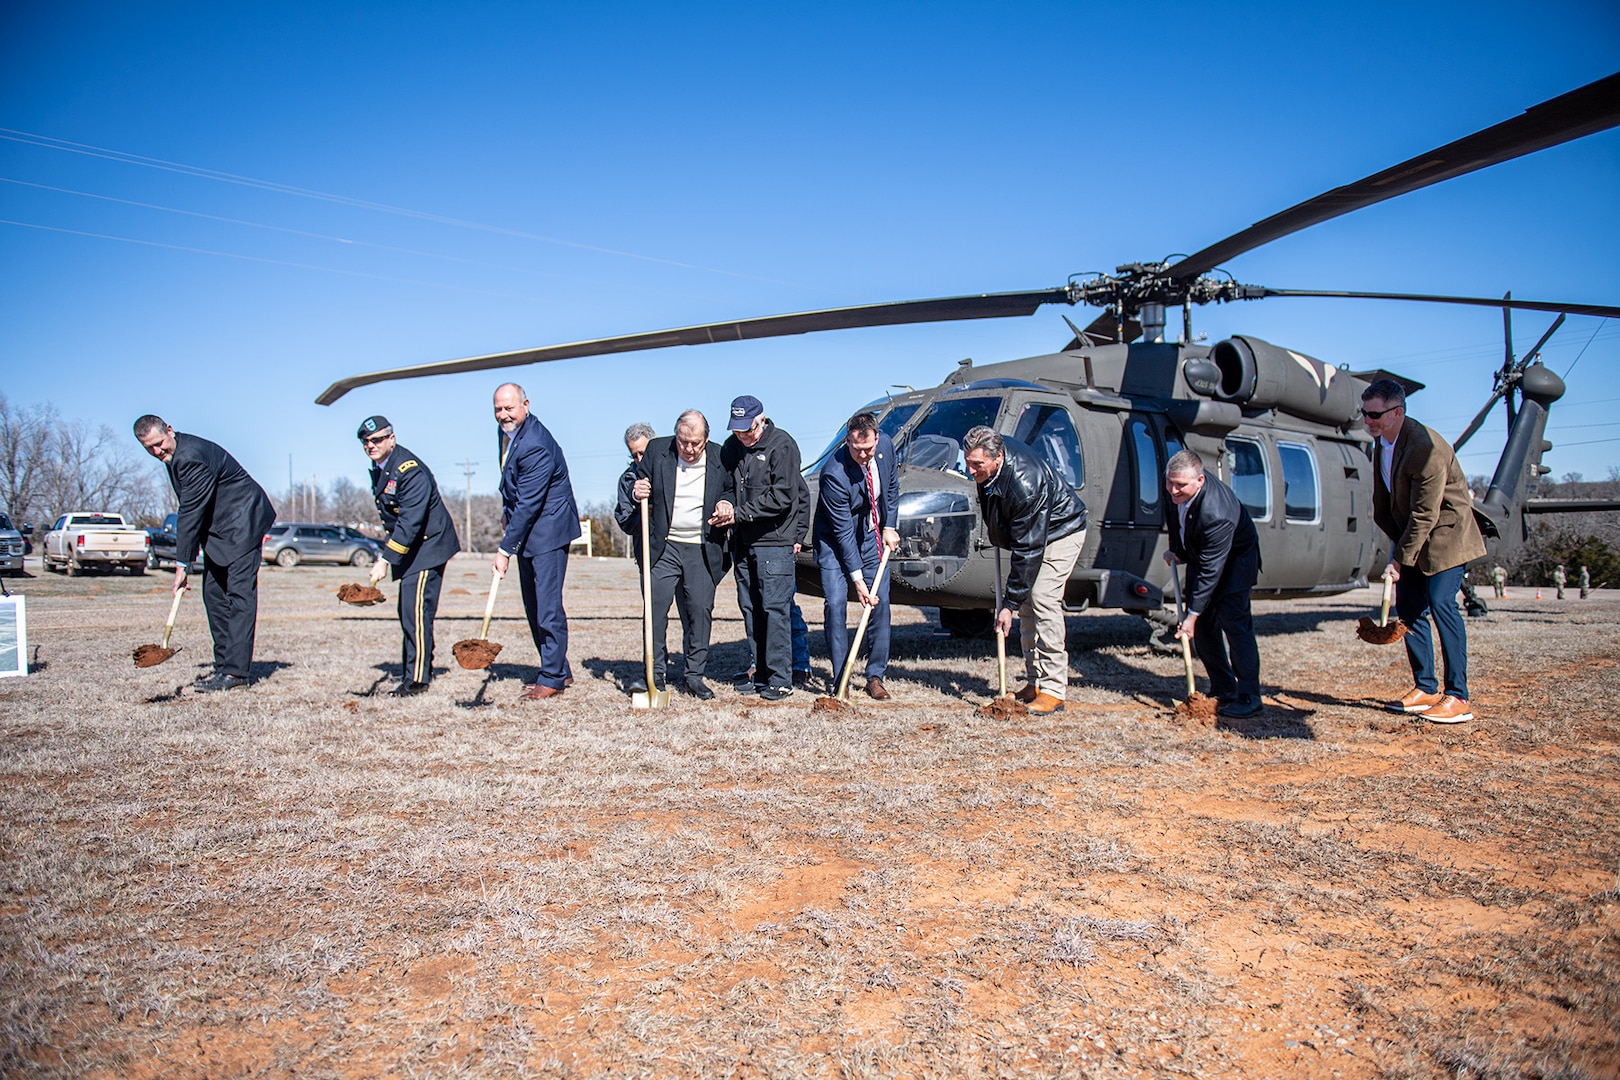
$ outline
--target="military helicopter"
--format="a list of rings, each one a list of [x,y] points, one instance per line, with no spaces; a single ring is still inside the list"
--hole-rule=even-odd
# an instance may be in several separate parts
[[[328,405],[356,387],[384,381],[685,345],[758,339],[837,329],[1031,315],[1044,304],[1088,305],[1106,310],[1081,330],[1057,353],[978,367],[965,360],[938,386],[889,396],[869,404],[897,448],[901,547],[893,563],[892,602],[940,608],[942,626],[959,635],[983,631],[994,596],[994,564],[960,446],[966,431],[983,423],[1041,452],[1088,504],[1092,524],[1065,596],[1069,609],[1116,608],[1162,623],[1169,570],[1161,557],[1166,544],[1163,473],[1168,457],[1184,446],[1198,451],[1234,489],[1259,527],[1264,567],[1256,593],[1279,598],[1332,594],[1362,587],[1387,558],[1387,543],[1372,523],[1372,440],[1359,421],[1360,392],[1376,378],[1395,378],[1412,394],[1423,384],[1384,370],[1352,371],[1245,333],[1206,346],[1193,340],[1191,306],[1278,297],[1345,297],[1469,305],[1528,311],[1620,317],[1620,307],[1501,298],[1283,289],[1241,284],[1218,267],[1260,245],[1369,205],[1620,124],[1620,72],[1528,109],[1523,114],[1303,202],[1177,261],[1122,264],[1113,274],[1077,275],[1058,288],[828,309],[621,336],[375,372],[337,381],[315,400]],[[1505,401],[1509,435],[1487,493],[1474,507],[1493,558],[1504,558],[1527,538],[1526,513],[1570,509],[1540,506],[1526,495],[1551,444],[1543,439],[1550,408],[1565,392],[1562,380],[1535,358],[1547,337],[1521,359],[1514,359],[1510,345],[1490,398],[1458,444],[1477,431],[1498,401]],[[819,573],[807,554],[797,569],[799,589],[819,596]],[[843,438],[842,430],[804,472],[813,483]],[[1180,307],[1181,341],[1164,340],[1167,312]]]

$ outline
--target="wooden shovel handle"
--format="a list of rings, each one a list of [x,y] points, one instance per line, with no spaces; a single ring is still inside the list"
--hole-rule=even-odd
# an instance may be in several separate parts
[[[650,544],[649,499],[644,497],[639,500],[640,508],[640,521],[644,636],[644,656],[647,691],[650,700],[656,692],[654,670],[653,645],[653,617],[650,587]]]
[[[479,640],[487,640],[498,588],[503,576],[492,571],[492,582],[486,604],[486,610],[483,617]]]
[[[1187,683],[1187,696],[1189,700],[1196,691],[1194,671],[1191,654],[1190,641],[1185,637],[1179,638],[1183,658]]]
[[[177,589],[174,593],[173,599],[161,643],[161,647],[166,649],[171,636],[179,605],[184,594],[184,589]]]
[[[840,700],[847,700],[848,686],[870,616],[875,607],[862,604],[862,611],[857,628],[836,692],[836,697]],[[884,546],[872,588],[872,594],[876,596],[888,562],[890,550]]]
[[[1388,616],[1391,603],[1394,582],[1386,576],[1383,583],[1381,616],[1378,625],[1382,627],[1388,625]]]

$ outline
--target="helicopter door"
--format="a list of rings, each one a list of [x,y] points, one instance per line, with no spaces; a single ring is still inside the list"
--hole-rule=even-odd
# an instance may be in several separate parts
[[[1322,485],[1314,445],[1305,441],[1287,441],[1279,439],[1276,444],[1281,469],[1283,522],[1287,540],[1288,574],[1304,587],[1320,585],[1328,559],[1328,540],[1324,526]]]
[[[1122,523],[1130,530],[1125,547],[1126,560],[1123,568],[1144,577],[1152,571],[1154,550],[1158,545],[1164,524],[1163,459],[1151,419],[1143,414],[1133,413],[1125,417],[1125,441],[1130,462],[1131,484],[1128,514]]]

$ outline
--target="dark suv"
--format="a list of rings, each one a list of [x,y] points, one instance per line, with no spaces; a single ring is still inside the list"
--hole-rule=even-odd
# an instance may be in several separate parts
[[[168,513],[161,528],[148,528],[146,531],[152,540],[148,553],[147,569],[156,570],[175,566],[177,559],[176,513]],[[205,553],[199,549],[194,565],[199,571],[205,562]]]
[[[262,558],[284,567],[293,567],[302,562],[348,563],[355,566],[369,566],[378,558],[379,548],[376,542],[362,536],[344,535],[351,530],[335,524],[287,522],[272,525],[265,535],[261,550]]]

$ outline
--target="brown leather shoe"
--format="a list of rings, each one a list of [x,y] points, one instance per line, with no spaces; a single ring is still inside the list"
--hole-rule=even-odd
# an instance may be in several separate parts
[[[881,677],[871,677],[867,683],[866,692],[872,699],[883,701],[891,700],[892,696],[885,686]]]
[[[1402,713],[1424,713],[1442,702],[1442,695],[1437,693],[1431,694],[1415,687],[1388,707],[1390,711]]]
[[[1469,721],[1475,718],[1468,701],[1446,694],[1437,704],[1423,712],[1423,718],[1431,723],[1451,724]]]
[[[1035,700],[1039,692],[1037,686],[1033,684],[1027,684],[1012,695],[1015,699],[1023,703],[1028,704]]]
[[[1027,704],[1031,714],[1049,714],[1063,711],[1065,704],[1064,700],[1053,695],[1043,692],[1038,692],[1032,701]]]
[[[520,695],[520,700],[527,701],[536,701],[545,700],[563,694],[563,689],[556,688],[540,685],[535,685]]]

